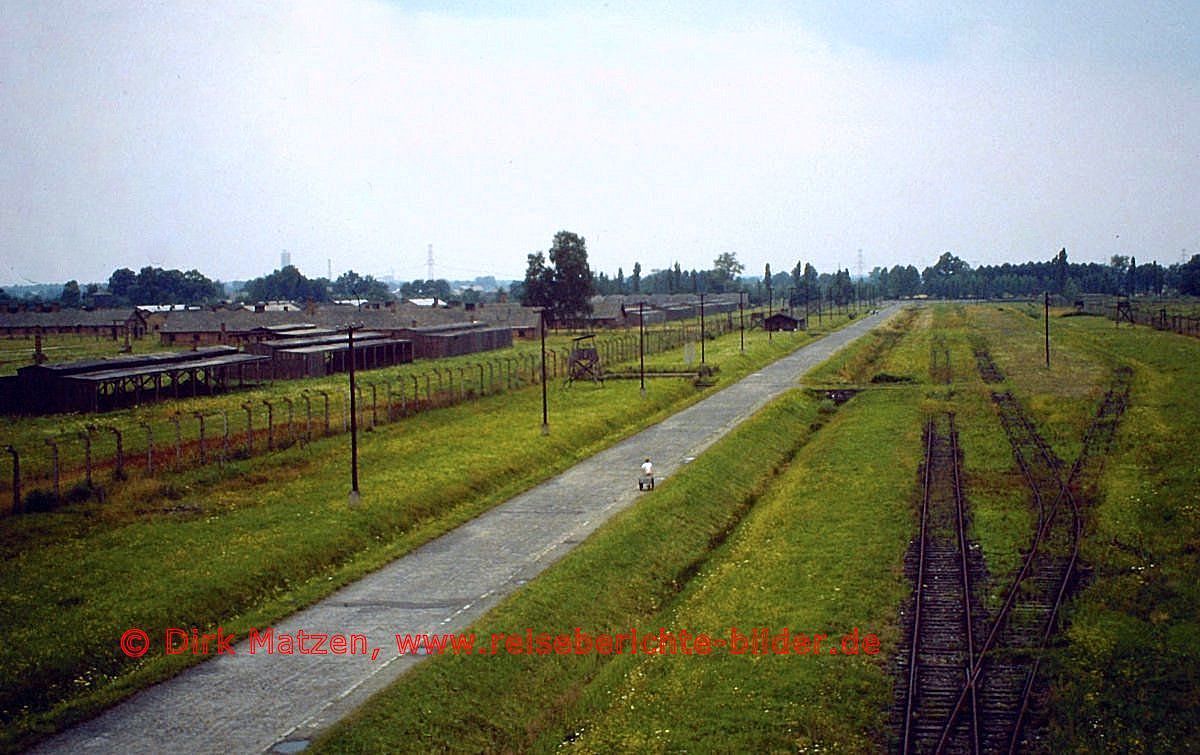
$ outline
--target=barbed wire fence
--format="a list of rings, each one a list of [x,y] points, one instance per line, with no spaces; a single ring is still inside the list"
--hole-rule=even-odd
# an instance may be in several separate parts
[[[67,419],[56,437],[14,440],[6,446],[11,474],[0,480],[0,510],[13,514],[51,510],[65,503],[104,498],[109,487],[136,476],[156,479],[215,464],[222,470],[232,462],[270,454],[349,431],[349,386],[338,389],[304,387],[291,394],[242,402],[238,404],[105,422],[102,415]],[[541,379],[541,356],[533,350],[513,355],[484,356],[464,362],[388,373],[383,370],[366,372],[357,387],[358,426],[371,429],[428,411],[538,384]],[[683,321],[646,327],[644,345],[646,355],[668,352],[700,337],[700,324]],[[598,337],[597,346],[604,364],[618,364],[638,359],[640,335],[635,331]],[[565,380],[570,359],[570,348],[546,349],[547,379]],[[715,338],[737,330],[731,313],[717,313],[706,324],[706,338]]]

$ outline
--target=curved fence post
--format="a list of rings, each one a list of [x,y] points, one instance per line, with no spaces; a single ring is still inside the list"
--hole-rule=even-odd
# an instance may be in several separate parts
[[[146,430],[147,440],[147,449],[146,472],[147,476],[153,476],[153,431],[150,422],[142,421],[138,424]]]
[[[175,430],[175,465],[177,471],[182,467],[182,436],[180,422],[180,414],[176,412],[168,418],[173,423]]]
[[[289,445],[295,442],[294,425],[294,410],[292,398],[284,396],[279,399],[287,405],[288,413],[288,432],[287,436]]]
[[[246,411],[247,419],[246,451],[248,456],[253,456],[253,424],[252,420],[253,414],[253,406],[251,402],[247,401],[242,403],[242,408]]]
[[[45,439],[45,443],[50,447],[51,451],[54,499],[56,504],[61,503],[60,472],[59,450],[57,442],[52,439]]]
[[[366,410],[365,403],[363,399],[363,385],[357,381],[355,386],[356,394],[354,398],[358,401],[355,406],[356,415],[354,419],[361,426],[366,426],[364,415]]]
[[[95,425],[87,425],[86,430],[79,433],[85,444],[85,477],[87,486],[90,490],[93,486],[92,467],[91,438],[91,433],[95,430]]]
[[[20,462],[18,450],[12,444],[6,445],[5,450],[11,454],[12,458],[12,506],[11,510],[13,514],[19,514],[23,512],[22,499],[20,481]]]
[[[268,417],[267,440],[267,452],[274,451],[273,423],[273,404],[268,400],[263,398],[262,402],[267,408]]]
[[[324,398],[324,429],[323,436],[329,435],[330,431],[330,412],[329,397],[326,391],[316,391]]]
[[[207,463],[205,447],[205,418],[202,412],[197,411],[192,414],[198,420],[199,430],[199,459],[201,466]]]
[[[114,479],[121,480],[125,478],[124,470],[123,445],[123,439],[121,431],[117,428],[113,426],[105,426],[105,429],[113,433],[115,437],[116,449],[116,465],[114,471]]]
[[[220,414],[222,421],[222,425],[223,435],[221,460],[222,464],[228,460],[230,443],[230,433],[229,428],[228,413],[226,409],[221,409]]]
[[[306,418],[305,441],[307,443],[311,443],[312,439],[311,416],[312,412],[311,405],[311,396],[306,390],[302,390],[301,395],[305,402],[306,408]]]
[[[386,390],[387,422],[392,422],[395,420],[394,413],[392,383],[390,379],[385,379],[384,383]]]

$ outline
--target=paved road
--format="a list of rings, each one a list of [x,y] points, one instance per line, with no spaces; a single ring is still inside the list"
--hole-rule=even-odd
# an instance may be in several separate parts
[[[421,659],[396,653],[395,633],[451,633],[463,629],[510,593],[551,565],[612,515],[637,500],[636,474],[643,457],[653,455],[658,478],[668,477],[830,355],[896,311],[893,306],[815,342],[470,521],[273,627],[276,636],[301,632],[367,636],[369,647],[380,649],[375,661],[368,656],[250,654],[245,640],[233,646],[237,655],[220,655],[168,681],[145,690],[94,719],[58,735],[36,749],[41,752],[158,752],[221,753],[296,752],[317,732],[337,721]]]

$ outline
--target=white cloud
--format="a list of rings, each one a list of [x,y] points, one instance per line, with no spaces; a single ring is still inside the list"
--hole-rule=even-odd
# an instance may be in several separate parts
[[[1193,80],[1167,63],[1126,66],[1086,49],[1087,30],[1067,30],[1061,55],[1046,45],[1044,32],[1004,18],[957,18],[906,31],[907,45],[929,38],[929,54],[901,56],[782,13],[683,20],[648,11],[636,17],[568,10],[499,18],[407,12],[398,4],[368,2],[254,6],[229,4],[92,7],[87,13],[41,5],[0,9],[0,70],[0,184],[12,201],[0,210],[0,278],[103,280],[117,266],[197,267],[215,278],[249,277],[270,271],[284,248],[309,275],[348,269],[423,278],[426,243],[432,243],[445,276],[521,275],[526,252],[545,247],[563,227],[587,236],[594,269],[707,266],[722,251],[736,251],[749,271],[791,268],[800,257],[825,270],[850,265],[860,247],[868,264],[930,264],[940,251],[953,250],[974,264],[1048,257],[1065,244],[1075,258],[1107,259],[1118,235],[1142,257],[1170,261],[1183,245],[1195,248],[1200,106]]]

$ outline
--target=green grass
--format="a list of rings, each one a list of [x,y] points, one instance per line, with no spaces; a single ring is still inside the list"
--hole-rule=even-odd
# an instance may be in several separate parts
[[[162,480],[134,479],[116,489],[105,502],[89,501],[54,512],[0,519],[0,583],[0,622],[5,628],[5,642],[0,644],[0,684],[5,748],[75,721],[141,687],[177,672],[192,659],[159,657],[131,663],[119,654],[115,641],[124,629],[137,625],[153,635],[169,626],[225,627],[230,632],[267,624],[309,603],[627,435],[703,397],[688,381],[653,381],[644,400],[635,381],[549,387],[551,435],[540,436],[540,390],[530,388],[421,414],[361,435],[360,460],[364,505],[355,511],[346,507],[348,462],[345,438],[330,438],[263,457],[171,475]],[[710,343],[712,358],[721,360],[722,380],[737,379],[806,342],[808,338],[752,339],[741,356],[736,333]]]
[[[863,393],[851,402],[800,452],[757,504],[726,546],[718,550],[680,597],[649,626],[682,627],[726,636],[729,627],[770,627],[773,635],[786,627],[795,633],[826,634],[835,642],[854,629],[877,635],[883,643],[878,655],[751,656],[720,653],[710,656],[620,657],[603,669],[575,706],[567,731],[575,735],[575,747],[590,752],[662,750],[726,751],[834,750],[861,751],[882,747],[892,683],[887,666],[898,640],[897,607],[906,593],[902,572],[905,545],[912,522],[910,495],[919,457],[919,409],[914,390]],[[553,749],[554,739],[543,736],[538,749]]]
[[[727,655],[643,659],[631,656],[443,656],[417,667],[319,742],[317,751],[468,750],[551,750],[568,740],[586,750],[700,749],[705,751],[780,748],[820,740],[872,746],[883,740],[881,711],[892,686],[885,667],[897,636],[896,609],[903,596],[902,559],[912,521],[910,496],[920,449],[917,392],[883,389],[860,396],[835,415],[833,405],[800,391],[775,402],[631,509],[610,521],[564,559],[474,625],[478,637],[521,630],[606,633],[667,628],[726,635],[731,626],[769,626],[838,635],[855,627],[882,636],[885,649],[873,658],[755,658]],[[869,338],[864,347],[876,362],[885,356]],[[726,543],[725,532],[749,512]]]
[[[126,477],[144,474],[148,448],[153,447],[155,474],[200,465],[200,414],[204,415],[206,454],[210,462],[226,456],[262,455],[269,445],[288,446],[303,439],[345,432],[349,422],[348,386],[345,374],[322,378],[282,381],[213,396],[186,397],[101,413],[68,413],[36,417],[0,416],[0,445],[14,445],[21,455],[22,493],[31,509],[53,506],[53,454],[48,440],[57,444],[61,494],[76,486],[83,495],[87,446],[83,436],[90,435],[94,493],[112,492],[118,437],[108,427],[121,433]],[[521,388],[540,380],[540,342],[520,340],[508,349],[359,372],[359,423],[368,426],[388,422],[388,395],[392,394],[397,416],[476,396]],[[645,341],[651,370],[669,364],[683,370],[683,348],[677,345],[685,332],[697,338],[699,323],[689,319],[647,329]],[[638,331],[630,329],[598,333],[596,341],[606,368],[628,369],[637,363]],[[547,374],[556,383],[564,382],[573,333],[547,335]],[[11,476],[0,475],[0,511],[11,502]],[[709,342],[718,356],[732,353],[716,345],[730,343],[735,334]],[[782,340],[780,346],[794,345],[803,334]],[[64,337],[63,349],[70,349],[78,338]],[[830,322],[830,327],[839,327],[848,321],[843,317]],[[762,338],[762,332],[751,332],[750,343]],[[87,355],[88,339],[83,339],[81,356]],[[325,429],[326,405],[329,413],[329,433]],[[709,336],[719,330],[710,321]],[[228,426],[229,440],[222,438]]]
[[[831,411],[805,393],[795,392],[769,406],[633,508],[619,515],[541,577],[505,601],[472,628],[479,636],[531,627],[541,631],[570,633],[575,626],[594,633],[620,633],[631,627],[655,631],[661,627],[723,633],[732,625],[788,627],[810,631],[850,629],[854,624],[888,637],[899,593],[896,580],[881,587],[862,562],[829,564],[829,556],[868,528],[898,571],[908,517],[906,484],[898,501],[871,484],[829,507],[827,495],[845,482],[845,470],[822,458],[809,439],[843,434],[862,460],[885,466],[884,459],[865,450],[854,421],[837,416],[827,429],[816,431]],[[741,748],[781,743],[745,718],[759,706],[752,694],[771,668],[780,673],[776,683],[805,685],[804,674],[861,674],[874,680],[873,693],[887,695],[880,654],[874,660],[818,658],[755,659],[731,656],[657,658],[646,662],[633,656],[442,656],[416,668],[320,741],[317,751],[466,750],[547,750],[568,738],[586,749]],[[769,717],[781,732],[794,724],[792,712],[780,710]],[[861,412],[854,416],[890,417],[898,426],[910,424],[901,412]],[[723,547],[724,536],[749,510],[749,516]],[[731,720],[748,735],[721,735]],[[817,599],[812,611],[795,613],[793,605]],[[806,551],[807,564],[778,565]],[[838,717],[811,706],[813,716]]]
[[[881,634],[885,650],[876,658],[667,657],[439,658],[419,667],[330,734],[321,749],[335,751],[394,749],[552,750],[564,744],[586,751],[871,750],[893,745],[885,723],[892,685],[885,658],[895,649],[898,605],[910,589],[900,572],[904,548],[916,525],[912,509],[921,415],[952,409],[959,418],[974,536],[982,545],[991,575],[988,603],[994,606],[1030,540],[1033,512],[990,398],[991,390],[1012,390],[1058,455],[1070,465],[1116,365],[1134,366],[1133,402],[1107,462],[1088,468],[1084,488],[1101,492],[1088,508],[1083,560],[1088,579],[1066,608],[1066,629],[1045,667],[1053,687],[1037,717],[1049,723],[1049,749],[1086,752],[1179,750],[1200,738],[1198,526],[1200,449],[1195,433],[1199,418],[1197,341],[1143,330],[1117,329],[1097,318],[1054,318],[1051,368],[1044,367],[1042,322],[1036,306],[935,306],[912,314],[900,337],[882,333],[850,348],[808,378],[809,384],[861,386],[882,372],[913,381],[862,392],[804,444],[784,468],[752,439],[741,439],[744,456],[759,457],[778,477],[749,497],[753,504],[729,537],[706,544],[685,536],[678,545],[694,556],[681,584],[674,533],[715,504],[741,505],[745,493],[727,489],[742,459],[706,455],[645,502],[609,524],[557,566],[477,623],[477,631],[512,631],[512,627],[622,629],[628,625],[720,633],[733,623],[838,632],[856,625]],[[1008,378],[997,387],[978,378],[972,351],[987,346]],[[952,383],[930,382],[929,356],[934,347],[950,351]],[[666,498],[694,472],[703,483],[677,500]],[[667,538],[656,525],[664,515],[675,526]],[[630,581],[629,562],[641,565]]]
[[[1045,368],[1040,307],[1008,304],[917,307],[903,321],[848,348],[805,380],[810,385],[866,388],[840,409],[803,390],[771,406],[476,623],[477,631],[675,629],[720,633],[741,624],[839,634],[855,626],[881,635],[885,647],[875,658],[627,657],[446,656],[418,666],[323,742],[326,751],[399,749],[548,750],[568,741],[585,750],[862,750],[888,747],[889,660],[897,639],[897,610],[910,589],[899,567],[916,522],[913,510],[922,415],[952,409],[959,418],[973,528],[991,572],[989,602],[994,605],[1029,541],[1033,513],[989,395],[996,388],[1013,391],[1059,456],[1069,465],[1117,365],[1134,368],[1132,402],[1107,459],[1089,470],[1084,489],[1092,492],[1082,556],[1087,578],[1066,609],[1065,631],[1047,660],[1049,749],[1079,751],[1177,751],[1200,739],[1200,587],[1200,442],[1200,341],[1087,317],[1052,317],[1052,365]],[[144,615],[163,621],[238,629],[271,622],[533,483],[529,468],[550,474],[654,419],[641,416],[636,380],[552,388],[551,438],[539,439],[540,391],[528,389],[410,418],[364,435],[365,508],[346,511],[344,439],[334,438],[218,470],[196,470],[158,481],[131,480],[111,500],[0,522],[3,545],[0,664],[5,692],[28,680],[57,682],[58,704],[5,719],[5,747],[28,741],[34,726],[53,729],[178,669],[162,661],[107,669],[118,632]],[[706,345],[723,384],[808,339],[802,334],[767,346],[760,332],[743,358],[735,332]],[[651,415],[660,416],[702,396],[684,380],[650,382]],[[432,437],[480,457],[480,474],[463,477],[433,449],[423,456],[413,437]],[[1007,377],[999,387],[980,381],[971,349],[985,344]],[[930,353],[948,349],[953,380],[948,386],[932,379]],[[396,471],[397,457],[429,473],[425,478]],[[653,358],[656,365],[683,365],[681,350]],[[396,490],[394,503],[374,501],[371,490]],[[486,448],[487,438],[504,438],[505,454]]]
[[[1061,326],[1061,341],[1102,365],[1125,363],[1135,368],[1131,402],[1102,471],[1099,497],[1088,514],[1082,558],[1093,573],[1085,589],[1072,601],[1064,649],[1051,657],[1049,676],[1053,684],[1050,715],[1051,747],[1076,751],[1154,752],[1187,749],[1200,740],[1200,498],[1200,444],[1196,433],[1200,423],[1200,340],[1141,328],[1115,328],[1110,321],[1073,317]]]

